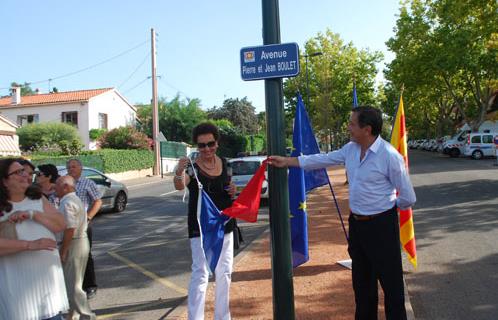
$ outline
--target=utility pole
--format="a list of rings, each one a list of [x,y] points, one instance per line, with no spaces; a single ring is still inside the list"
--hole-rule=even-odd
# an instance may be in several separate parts
[[[152,80],[152,137],[154,145],[154,158],[153,175],[159,175],[160,156],[160,144],[158,140],[159,132],[158,114],[157,91],[156,61],[155,35],[154,27],[151,30],[151,52]]]
[[[271,239],[272,273],[273,301],[273,319],[295,320],[292,264],[291,251],[290,216],[288,193],[287,168],[269,167],[269,199]],[[283,83],[282,78],[265,79],[265,92],[267,123],[267,149],[270,155],[286,156],[285,139],[283,134],[285,127],[283,101]],[[279,6],[278,0],[262,0],[263,36],[264,45],[277,44],[281,43],[280,35]]]

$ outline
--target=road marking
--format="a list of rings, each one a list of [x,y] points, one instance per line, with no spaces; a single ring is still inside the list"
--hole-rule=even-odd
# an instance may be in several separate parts
[[[165,193],[159,195],[159,196],[163,196],[171,194],[178,192],[178,190],[173,190],[175,191],[172,191]]]
[[[107,253],[116,259],[119,260],[131,268],[158,282],[166,287],[175,291],[183,295],[187,295],[188,291],[184,288],[181,287],[166,279],[159,276],[152,272],[147,270],[141,266],[114,252],[110,251]]]

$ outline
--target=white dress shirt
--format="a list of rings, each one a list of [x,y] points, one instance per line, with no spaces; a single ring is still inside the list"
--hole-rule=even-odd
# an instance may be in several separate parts
[[[332,165],[345,164],[349,183],[349,199],[350,209],[354,214],[369,215],[380,213],[390,209],[396,204],[401,209],[407,209],[415,203],[416,197],[402,157],[391,145],[379,136],[366,152],[364,157],[360,162],[361,150],[360,145],[354,142],[350,142],[338,150],[325,154],[317,154],[298,157],[300,167],[306,170],[324,168]]]

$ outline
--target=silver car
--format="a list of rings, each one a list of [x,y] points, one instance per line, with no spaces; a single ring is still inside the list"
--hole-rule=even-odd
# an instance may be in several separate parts
[[[121,212],[125,210],[127,204],[128,194],[127,187],[122,183],[108,177],[101,172],[93,168],[87,167],[83,167],[81,176],[91,180],[95,182],[99,191],[102,193],[102,205],[101,210],[106,209],[110,209],[115,212]],[[57,166],[58,171],[60,176],[67,175],[67,169],[62,166]]]
[[[240,194],[240,193],[246,186],[249,181],[253,176],[261,165],[263,161],[268,157],[265,156],[247,156],[249,157],[244,157],[229,159],[228,163],[231,168],[232,174],[232,181],[236,186],[236,195]],[[267,172],[265,172],[265,179],[263,182],[261,192],[261,197],[266,199],[269,197],[267,177]]]

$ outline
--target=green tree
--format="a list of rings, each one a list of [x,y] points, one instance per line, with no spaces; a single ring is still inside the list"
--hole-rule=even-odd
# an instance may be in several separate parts
[[[173,141],[192,143],[191,138],[191,133],[194,126],[206,120],[206,113],[200,107],[200,99],[187,99],[182,101],[178,95],[170,101],[167,101],[166,98],[159,98],[158,105],[159,129],[165,136],[168,140]],[[152,110],[150,105],[139,105],[137,111],[137,117],[140,123],[139,126],[140,130],[144,132],[150,137],[152,136]]]
[[[209,120],[213,123],[219,128],[220,137],[219,138],[219,144],[218,153],[220,156],[232,158],[237,156],[237,154],[246,150],[246,140],[244,135],[240,133],[240,130],[233,125],[229,120],[225,119],[221,119],[217,120]]]
[[[411,0],[401,8],[399,17],[396,23],[395,34],[387,43],[388,48],[396,54],[396,58],[390,63],[385,73],[393,88],[400,88],[403,83],[406,89],[404,94],[407,117],[407,126],[420,134],[443,134],[456,123],[466,121],[476,130],[483,121],[492,104],[493,94],[497,87],[498,69],[498,49],[494,44],[498,22],[498,5],[497,1],[473,0],[456,2],[448,0]],[[436,128],[436,132],[431,132],[431,128]]]
[[[308,59],[309,95],[310,105],[306,107],[316,134],[325,140],[331,141],[337,145],[344,142],[346,136],[346,126],[352,106],[352,99],[353,79],[356,83],[358,100],[361,105],[378,105],[375,92],[375,77],[377,73],[376,64],[382,60],[382,54],[376,51],[372,52],[366,49],[357,49],[351,42],[345,43],[338,35],[327,29],[325,33],[319,33],[305,44],[305,54],[310,54],[321,51],[322,55]],[[284,84],[284,95],[288,104],[287,113],[288,128],[292,128],[291,122],[294,117],[296,102],[296,93],[301,92],[304,101],[307,102],[306,70],[302,70],[299,76],[288,80]],[[301,57],[301,67],[305,68],[304,53]]]
[[[12,82],[11,85],[11,87],[21,87],[21,96],[31,95],[35,94],[35,92],[31,87],[29,83],[25,82],[22,84],[16,82]]]
[[[255,108],[250,101],[247,100],[247,96],[242,99],[237,98],[235,99],[230,98],[225,100],[221,108],[214,107],[208,111],[208,118],[216,120],[223,119],[228,119],[235,126],[240,129],[243,134],[256,134],[258,131],[258,119],[255,112]]]

